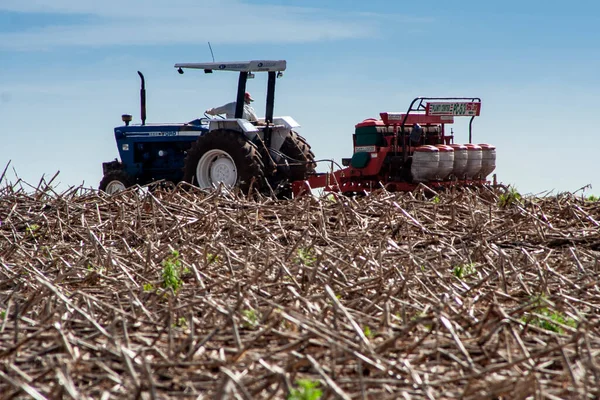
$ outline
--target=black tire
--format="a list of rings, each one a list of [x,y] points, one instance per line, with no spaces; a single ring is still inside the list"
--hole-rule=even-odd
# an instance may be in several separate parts
[[[291,159],[286,160],[290,163],[289,176],[289,180],[292,181],[305,180],[308,176],[310,174],[314,173],[316,168],[315,157],[311,150],[311,146],[307,143],[306,139],[299,135],[297,132],[291,131],[289,136],[285,139],[279,151]]]
[[[184,181],[194,185],[202,187],[200,181],[196,175],[196,169],[203,156],[212,150],[219,150],[227,154],[235,165],[237,177],[234,187],[238,187],[244,193],[248,193],[251,187],[259,191],[264,188],[264,166],[260,155],[254,145],[247,140],[243,134],[235,131],[227,130],[214,130],[200,137],[190,148],[185,159],[184,168]],[[207,184],[204,188],[211,188]]]
[[[132,186],[133,182],[131,178],[128,174],[121,170],[111,170],[106,173],[100,182],[99,186],[99,190],[103,191],[109,194],[113,194]],[[121,186],[120,190],[115,190]]]

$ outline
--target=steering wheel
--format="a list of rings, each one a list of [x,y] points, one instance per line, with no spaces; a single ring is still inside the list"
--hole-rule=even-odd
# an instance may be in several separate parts
[[[223,117],[221,116],[214,116],[210,115],[205,112],[204,117],[195,119],[186,123],[186,125],[208,125],[210,121],[210,120],[218,118],[223,119]]]
[[[192,125],[197,126],[202,125],[206,125],[209,123],[209,119],[211,118],[198,118],[196,119],[195,119],[186,123],[186,125]]]
[[[224,119],[226,118],[219,114],[217,115],[213,115],[207,114],[205,111],[204,115],[207,120],[214,119]]]

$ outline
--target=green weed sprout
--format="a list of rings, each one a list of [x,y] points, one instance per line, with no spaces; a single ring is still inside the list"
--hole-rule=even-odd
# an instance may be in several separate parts
[[[307,379],[301,379],[296,381],[298,388],[293,388],[286,400],[319,400],[322,395],[322,391],[318,387],[320,382]]]
[[[173,250],[170,255],[165,258],[162,262],[163,269],[162,274],[163,286],[166,288],[171,288],[175,293],[183,285],[183,281],[181,278],[182,273],[184,273],[187,271],[182,269],[182,263],[179,257],[180,257],[179,252],[175,250]]]
[[[564,332],[563,328],[559,324],[572,327],[576,327],[577,323],[573,318],[570,318],[559,312],[555,311],[551,311],[546,307],[544,305],[546,299],[545,295],[542,294],[535,297],[535,302],[536,306],[533,311],[534,312],[550,319],[550,321],[534,316],[523,317],[521,321],[538,327],[547,330],[563,334]]]
[[[218,263],[220,260],[220,258],[218,254],[207,253],[207,263],[209,264],[214,263]]]
[[[315,262],[317,258],[314,252],[314,250],[306,248],[299,248],[297,251],[296,262],[300,264],[302,264],[309,267]]]
[[[143,284],[143,291],[146,292],[152,292],[154,291],[154,287],[150,282],[149,284],[148,282]]]
[[[27,224],[26,230],[27,234],[31,235],[31,237],[35,238],[38,236],[39,236],[40,225],[36,224],[30,224],[32,225]]]
[[[187,328],[188,324],[187,319],[184,317],[179,317],[175,323],[173,324],[175,328],[176,327],[183,328]]]
[[[463,279],[465,276],[470,275],[476,272],[475,264],[474,263],[470,263],[468,264],[464,264],[455,266],[453,270],[453,274],[459,279]]]
[[[246,310],[242,310],[242,315],[244,319],[243,326],[250,329],[255,329],[260,323],[260,313],[253,309],[244,309]]]
[[[501,208],[505,208],[516,203],[520,203],[522,199],[522,197],[520,193],[513,187],[509,187],[506,193],[501,194],[499,197],[498,204]]]

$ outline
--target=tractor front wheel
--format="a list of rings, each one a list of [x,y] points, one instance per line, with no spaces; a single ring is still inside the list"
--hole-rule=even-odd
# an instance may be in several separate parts
[[[229,188],[238,187],[247,194],[251,187],[261,190],[264,182],[264,169],[261,157],[255,146],[246,139],[244,135],[236,131],[222,130],[214,130],[202,136],[192,145],[185,159],[184,172],[184,181],[198,186],[202,188],[214,188],[221,184]]]
[[[128,174],[121,170],[113,170],[107,172],[102,179],[99,185],[99,189],[111,195],[120,192],[124,190],[132,185],[132,181]]]

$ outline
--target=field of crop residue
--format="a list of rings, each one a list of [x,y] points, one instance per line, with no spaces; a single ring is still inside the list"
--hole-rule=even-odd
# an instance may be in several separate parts
[[[443,399],[597,398],[600,394],[600,288],[600,202],[569,194],[539,198],[468,190],[429,197],[418,194],[377,193],[360,199],[331,196],[301,198],[291,201],[255,200],[192,189],[167,192],[134,189],[112,196],[76,187],[59,193],[46,186],[25,190],[21,185],[5,184],[0,189],[0,387],[1,398],[146,399],[188,398],[251,399]]]

